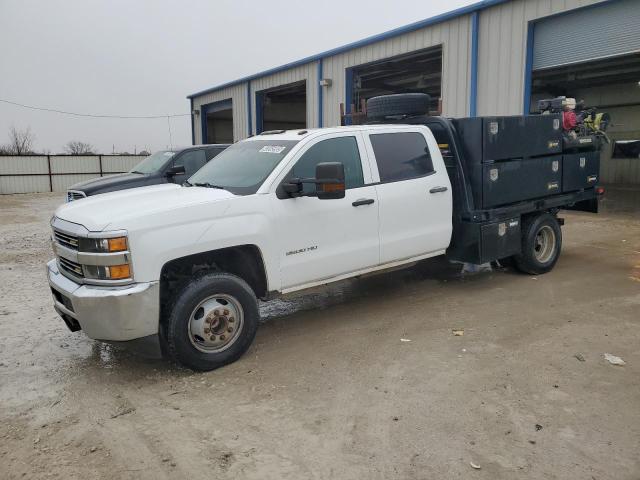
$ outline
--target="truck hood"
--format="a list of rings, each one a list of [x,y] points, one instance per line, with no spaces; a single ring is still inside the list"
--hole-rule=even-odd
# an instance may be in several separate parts
[[[148,176],[146,175],[133,173],[124,173],[104,177],[100,177],[86,181],[77,183],[68,188],[71,190],[82,191],[88,196],[100,193],[105,193],[115,189],[131,188],[135,186],[144,186],[148,180]]]
[[[235,197],[232,193],[225,190],[200,187],[184,187],[173,184],[164,184],[119,191],[95,196],[61,205],[55,212],[55,216],[61,219],[84,226],[90,231],[102,231],[109,227],[117,229],[122,228],[119,224],[129,223],[137,218],[149,215],[205,203],[211,203]]]

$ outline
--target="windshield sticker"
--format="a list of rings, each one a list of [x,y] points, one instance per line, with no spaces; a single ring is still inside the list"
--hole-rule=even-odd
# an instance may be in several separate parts
[[[279,154],[283,152],[286,148],[285,146],[264,146],[258,151],[261,153],[272,153]]]
[[[168,156],[169,157],[174,155],[174,152],[166,152],[165,151],[164,156]]]

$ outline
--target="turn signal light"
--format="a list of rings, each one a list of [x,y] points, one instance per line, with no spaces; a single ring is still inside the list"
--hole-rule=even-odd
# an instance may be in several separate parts
[[[322,185],[322,191],[325,192],[336,192],[341,191],[345,189],[345,185],[342,183],[325,183],[323,184]]]
[[[107,239],[108,247],[108,252],[112,252],[127,251],[127,237],[116,237]]]
[[[121,279],[125,279],[130,278],[130,268],[129,264],[123,264],[121,265],[117,265],[108,267],[109,271],[109,279],[116,280]]]

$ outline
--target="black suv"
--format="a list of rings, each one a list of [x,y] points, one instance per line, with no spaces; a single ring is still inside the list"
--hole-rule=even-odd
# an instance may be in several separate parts
[[[127,189],[171,182],[176,183],[181,183],[192,175],[209,161],[227,148],[229,144],[216,144],[212,145],[202,145],[158,151],[143,160],[127,173],[119,174],[97,178],[72,185],[67,192],[67,201],[78,200],[88,196]]]

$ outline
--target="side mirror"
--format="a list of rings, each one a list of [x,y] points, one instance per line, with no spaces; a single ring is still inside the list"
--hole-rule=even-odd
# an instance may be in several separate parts
[[[327,162],[317,164],[315,178],[317,198],[321,200],[330,199],[339,199],[345,197],[345,182],[344,165],[340,162]]]
[[[282,198],[299,196],[303,190],[303,185],[300,178],[291,178],[287,183],[283,183],[280,188],[287,196]]]
[[[185,174],[185,167],[182,165],[178,166],[174,166],[169,168],[166,172],[166,176],[169,177],[173,177],[173,176]]]

